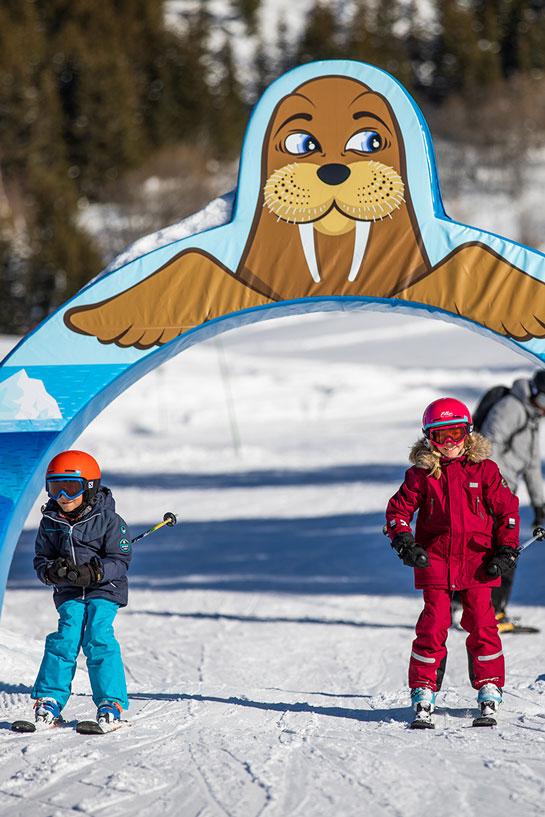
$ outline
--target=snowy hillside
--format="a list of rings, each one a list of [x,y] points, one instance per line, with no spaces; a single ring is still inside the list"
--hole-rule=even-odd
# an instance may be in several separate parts
[[[0,814],[12,817],[60,817],[71,812],[112,817],[168,815],[175,817],[420,817],[424,814],[526,817],[544,812],[545,650],[542,636],[504,636],[509,677],[499,727],[494,731],[470,729],[474,694],[467,681],[464,634],[454,629],[449,636],[450,656],[434,734],[407,731],[406,666],[421,598],[412,588],[411,572],[395,558],[380,531],[385,503],[403,476],[409,446],[417,434],[422,406],[449,390],[473,405],[481,389],[531,371],[527,361],[503,346],[438,321],[394,315],[337,313],[280,320],[238,330],[189,351],[144,378],[102,413],[77,443],[97,455],[134,536],[170,510],[180,514],[181,525],[158,532],[135,546],[129,607],[118,614],[117,629],[127,666],[132,727],[101,738],[77,736],[69,724],[93,711],[84,663],[79,668],[66,712],[69,727],[30,737],[11,734],[8,722],[30,712],[29,692],[41,657],[44,635],[55,627],[56,618],[48,589],[38,585],[31,568],[33,539],[39,518],[39,501],[30,515],[13,563],[2,623],[0,646]],[[545,629],[545,549],[535,544],[522,557],[512,612]],[[531,519],[522,493],[525,536]]]

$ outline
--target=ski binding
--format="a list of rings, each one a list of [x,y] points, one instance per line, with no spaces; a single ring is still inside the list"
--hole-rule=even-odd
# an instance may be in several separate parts
[[[414,719],[410,725],[410,729],[434,729],[435,725],[432,720],[432,706],[428,703],[425,702],[416,704],[416,714]]]
[[[493,727],[498,725],[495,717],[496,713],[496,705],[494,701],[483,701],[481,704],[481,712],[480,716],[474,719],[472,723],[473,727]]]

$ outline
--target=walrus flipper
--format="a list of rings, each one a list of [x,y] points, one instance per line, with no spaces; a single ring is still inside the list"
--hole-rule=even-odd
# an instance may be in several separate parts
[[[101,302],[68,310],[64,316],[65,323],[70,329],[79,333],[96,337],[102,343],[144,349],[165,344],[186,331],[216,317],[254,306],[270,303],[270,299],[244,284],[212,257],[195,250],[186,250],[147,278],[127,290]]]
[[[545,337],[545,284],[510,264],[484,244],[476,243],[462,246],[448,256],[419,281],[396,294],[401,299],[429,304],[470,319],[502,335],[521,341],[528,340],[533,337]]]

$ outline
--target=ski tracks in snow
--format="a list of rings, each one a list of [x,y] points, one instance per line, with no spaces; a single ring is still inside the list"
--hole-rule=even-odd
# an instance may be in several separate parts
[[[71,725],[31,736],[15,735],[7,730],[8,721],[30,712],[29,677],[16,678],[16,664],[8,665],[0,707],[4,728],[0,733],[0,817],[61,817],[72,812],[119,817],[140,814],[174,817],[334,817],[420,817],[423,812],[482,817],[497,817],[500,802],[510,817],[541,815],[545,791],[545,682],[532,669],[545,658],[540,639],[530,636],[504,637],[507,660],[513,668],[497,730],[475,730],[470,726],[475,704],[466,676],[464,633],[451,631],[445,688],[439,697],[435,732],[408,731],[409,708],[405,682],[406,664],[420,599],[407,597],[261,595],[197,590],[165,592],[133,591],[130,609],[120,615],[118,631],[128,666],[132,727],[104,736],[83,738],[70,728],[76,718],[89,715],[92,706],[85,672],[78,671],[66,715]],[[34,630],[40,622],[24,623],[23,608],[28,602],[28,591],[12,591],[5,627]]]

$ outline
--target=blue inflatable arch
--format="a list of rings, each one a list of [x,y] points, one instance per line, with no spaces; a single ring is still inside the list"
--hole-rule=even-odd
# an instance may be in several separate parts
[[[44,467],[57,452],[68,448],[107,404],[143,375],[190,346],[235,327],[283,315],[332,310],[402,310],[457,322],[475,331],[487,333],[542,365],[545,358],[545,255],[504,238],[449,220],[443,209],[429,130],[414,100],[394,78],[375,67],[350,60],[312,63],[289,72],[269,87],[254,110],[245,136],[233,213],[225,224],[188,236],[108,269],[24,338],[0,365],[0,605],[15,546],[29,511],[43,486]]]

